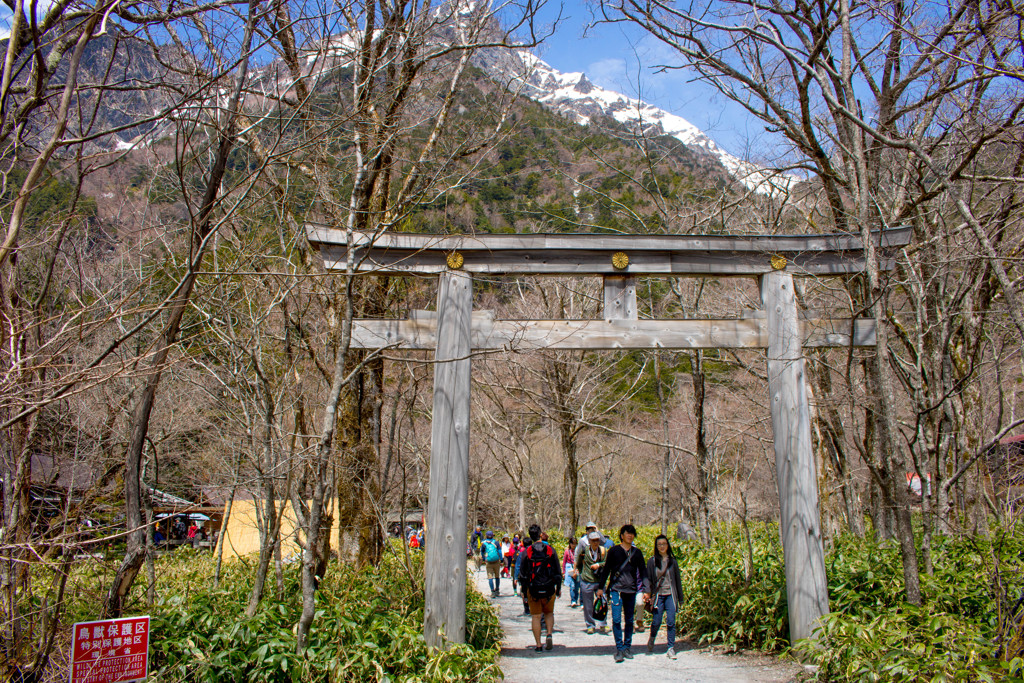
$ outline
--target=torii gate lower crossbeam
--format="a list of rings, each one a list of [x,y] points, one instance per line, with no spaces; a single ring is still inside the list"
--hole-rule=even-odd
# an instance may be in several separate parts
[[[852,273],[864,268],[859,238],[832,235],[797,237],[662,236],[624,239],[600,235],[482,235],[466,236],[349,234],[312,225],[307,231],[312,244],[319,244],[328,269],[370,274],[439,273],[437,313],[403,326],[400,321],[354,321],[353,347],[385,347],[436,348],[426,559],[424,636],[429,647],[465,642],[465,590],[471,350],[525,340],[530,348],[767,348],[770,403],[780,503],[780,532],[784,552],[791,641],[812,636],[819,620],[829,610],[818,500],[816,467],[812,449],[801,322],[791,273],[825,275]],[[472,272],[492,274],[546,274],[601,275],[605,280],[604,321],[475,321],[472,309]],[[759,276],[763,316],[729,321],[636,321],[636,295],[634,275]],[[872,321],[856,320],[835,324],[817,319],[817,346],[873,345]],[[909,228],[875,233],[879,249],[902,246],[909,242]],[[629,320],[646,332],[630,340]],[[583,333],[590,323],[601,332],[588,337]],[[882,251],[882,268],[892,264]],[[523,335],[512,333],[519,325]]]

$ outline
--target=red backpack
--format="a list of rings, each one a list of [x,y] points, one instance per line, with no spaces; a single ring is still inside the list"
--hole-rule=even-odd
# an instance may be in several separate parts
[[[526,556],[523,561],[521,575],[529,590],[531,596],[536,599],[544,599],[556,593],[558,586],[561,581],[561,576],[558,569],[554,551],[549,545],[544,545],[544,553],[535,553],[533,544],[526,549]]]

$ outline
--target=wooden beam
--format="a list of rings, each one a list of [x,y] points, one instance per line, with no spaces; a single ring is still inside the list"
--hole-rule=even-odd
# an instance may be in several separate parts
[[[457,252],[463,260],[458,267],[470,273],[573,275],[751,276],[768,273],[779,266],[783,256],[787,272],[805,275],[836,275],[863,271],[864,262],[860,237],[848,235],[792,235],[714,236],[688,235],[623,236],[599,234],[554,235],[534,234],[427,235],[411,233],[358,233],[352,236],[356,272],[387,274],[437,274],[449,270],[448,257]],[[349,246],[344,232],[310,224],[307,228],[308,240],[320,248],[327,270],[345,270]],[[882,252],[880,262],[883,269],[894,266],[889,251],[910,242],[910,228],[897,228],[874,233]],[[617,269],[611,259],[618,251],[628,256],[628,266]]]
[[[634,320],[638,319],[636,287],[635,277],[621,276],[604,276],[603,316],[607,320]]]
[[[440,277],[436,323],[438,344],[435,357],[432,429],[428,508],[426,523],[424,636],[428,647],[445,647],[449,643],[465,643],[466,546],[470,411],[470,332],[472,312],[472,280],[466,273],[452,272]]]
[[[761,282],[762,304],[765,309],[768,335],[768,382],[780,507],[780,530],[784,556],[791,642],[812,636],[822,616],[829,612],[823,545],[821,532],[816,469],[811,439],[809,402],[807,396],[804,360],[802,356],[800,325],[792,276],[784,273],[772,273],[763,277]]]
[[[471,345],[474,350],[513,349],[625,349],[768,348],[767,324],[765,318],[669,320],[496,320],[485,312],[474,312],[471,327]],[[377,349],[389,346],[408,349],[434,349],[437,345],[437,323],[435,317],[416,315],[407,320],[358,319],[353,322],[352,343],[353,348]],[[805,321],[803,344],[810,347],[874,346],[874,320],[867,319],[844,320],[813,319]]]

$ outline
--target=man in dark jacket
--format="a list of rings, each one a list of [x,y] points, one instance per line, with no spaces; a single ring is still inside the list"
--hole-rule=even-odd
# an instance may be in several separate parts
[[[611,608],[613,633],[616,647],[615,662],[620,663],[625,659],[632,659],[631,647],[634,624],[634,613],[637,593],[644,591],[644,580],[646,569],[642,551],[633,545],[637,530],[632,524],[626,524],[620,530],[619,535],[620,543],[609,550],[605,564],[599,571],[597,577],[598,588],[595,594],[598,598],[602,597],[606,589],[609,594],[609,601]],[[620,623],[625,617],[625,631]]]
[[[532,629],[535,639],[535,651],[539,652],[543,649],[552,650],[552,635],[554,628],[554,608],[555,600],[560,594],[563,578],[559,561],[554,551],[549,544],[541,540],[541,528],[535,524],[529,528],[528,533],[532,543],[523,553],[520,568],[519,582],[527,601],[532,620]],[[543,648],[540,637],[542,618],[547,628],[547,636]]]

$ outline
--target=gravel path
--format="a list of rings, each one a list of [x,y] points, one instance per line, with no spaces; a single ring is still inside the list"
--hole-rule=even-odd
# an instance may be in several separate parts
[[[634,634],[633,647],[635,658],[620,664],[614,662],[614,641],[611,633],[586,635],[582,608],[569,608],[567,587],[556,603],[553,650],[534,653],[529,616],[523,616],[521,598],[512,594],[511,580],[502,579],[501,596],[492,600],[499,606],[505,636],[500,664],[508,683],[593,683],[597,681],[613,681],[617,683],[663,681],[702,683],[787,683],[803,680],[803,668],[797,664],[758,654],[714,654],[706,649],[696,649],[691,642],[676,642],[678,659],[674,661],[665,657],[666,643],[664,626],[660,629],[654,654],[646,653],[647,634]],[[485,573],[477,572],[477,588],[485,595],[490,595]]]

